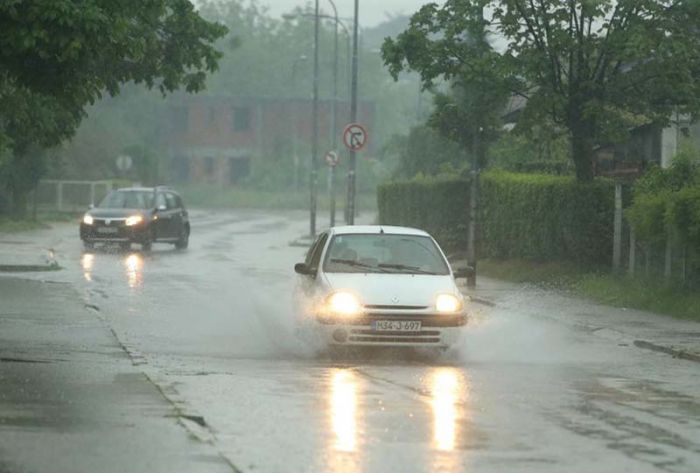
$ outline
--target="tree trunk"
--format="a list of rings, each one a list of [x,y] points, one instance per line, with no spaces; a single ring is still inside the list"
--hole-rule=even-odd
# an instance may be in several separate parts
[[[594,144],[592,131],[593,126],[584,124],[576,127],[572,127],[572,136],[571,140],[572,152],[572,156],[575,166],[577,181],[589,181],[593,180],[595,176],[594,161]]]

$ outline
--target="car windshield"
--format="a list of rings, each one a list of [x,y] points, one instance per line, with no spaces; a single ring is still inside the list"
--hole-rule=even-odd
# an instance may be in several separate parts
[[[323,270],[328,273],[374,272],[388,273],[449,275],[449,269],[440,251],[432,239],[426,236],[414,235],[382,234],[353,234],[351,235],[338,235],[333,238],[329,246],[324,263]]]
[[[116,208],[137,209],[148,209],[154,207],[154,191],[114,191],[107,195],[104,199],[98,206],[98,208],[107,208],[112,209]]]

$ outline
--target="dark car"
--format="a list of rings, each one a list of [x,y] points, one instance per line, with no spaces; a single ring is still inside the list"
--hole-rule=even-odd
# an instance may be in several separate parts
[[[89,210],[84,216],[80,225],[80,237],[86,248],[92,248],[96,242],[117,243],[124,249],[129,249],[134,242],[140,244],[144,250],[149,250],[154,242],[162,242],[173,243],[177,249],[187,248],[190,232],[189,217],[181,198],[177,193],[166,187],[154,188],[125,188],[110,192],[99,205]]]

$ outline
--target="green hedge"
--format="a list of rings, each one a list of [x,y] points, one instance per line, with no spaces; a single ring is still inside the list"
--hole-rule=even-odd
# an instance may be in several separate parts
[[[419,177],[409,181],[391,182],[378,186],[378,200],[379,222],[386,225],[410,226],[424,229],[433,235],[445,249],[456,249],[466,246],[469,199],[469,181],[458,178],[443,178]]]
[[[519,174],[497,171],[487,173],[482,177],[480,243],[482,253],[495,258],[521,258],[542,261],[572,261],[588,264],[608,263],[612,259],[614,208],[614,182],[600,179],[590,183],[579,183],[572,177],[531,174]]]
[[[668,239],[675,245],[679,245],[700,252],[700,165],[697,161],[700,157],[686,150],[681,152],[675,157],[670,169],[652,168],[634,185],[634,202],[627,212],[627,216],[639,240],[647,243],[656,244],[665,243]]]
[[[608,263],[612,255],[614,204],[614,184],[606,179],[584,184],[570,177],[490,171],[481,177],[479,243],[480,255],[497,258],[519,258],[543,261],[572,261],[588,264]],[[379,223],[413,226],[425,229],[434,235],[443,246],[450,250],[466,248],[466,232],[468,221],[469,181],[461,179],[439,179],[420,178],[410,181],[388,183],[380,186],[378,193]]]

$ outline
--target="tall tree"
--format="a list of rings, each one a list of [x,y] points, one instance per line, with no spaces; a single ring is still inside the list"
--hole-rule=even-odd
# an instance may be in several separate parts
[[[131,82],[157,88],[164,94],[182,88],[194,93],[204,87],[206,74],[215,70],[221,55],[214,47],[215,41],[227,32],[224,26],[204,20],[196,11],[190,0],[1,0],[0,5],[0,143],[0,153],[11,153],[12,159],[3,158],[2,179],[15,196],[15,206],[21,206],[28,183],[35,183],[42,170],[42,148],[55,145],[72,136],[84,115],[84,108],[106,93],[116,96],[123,84]]]
[[[593,151],[595,144],[619,136],[632,123],[641,121],[666,123],[674,110],[694,114],[700,112],[700,36],[697,20],[700,15],[700,2],[687,0],[447,0],[443,6],[428,4],[413,16],[409,28],[394,39],[388,38],[383,45],[383,57],[395,77],[404,69],[417,70],[428,85],[437,79],[472,78],[494,75],[512,93],[526,97],[527,103],[522,126],[550,122],[568,131],[578,180],[591,180],[594,176]],[[476,51],[467,33],[480,25],[489,32],[496,49]]]

